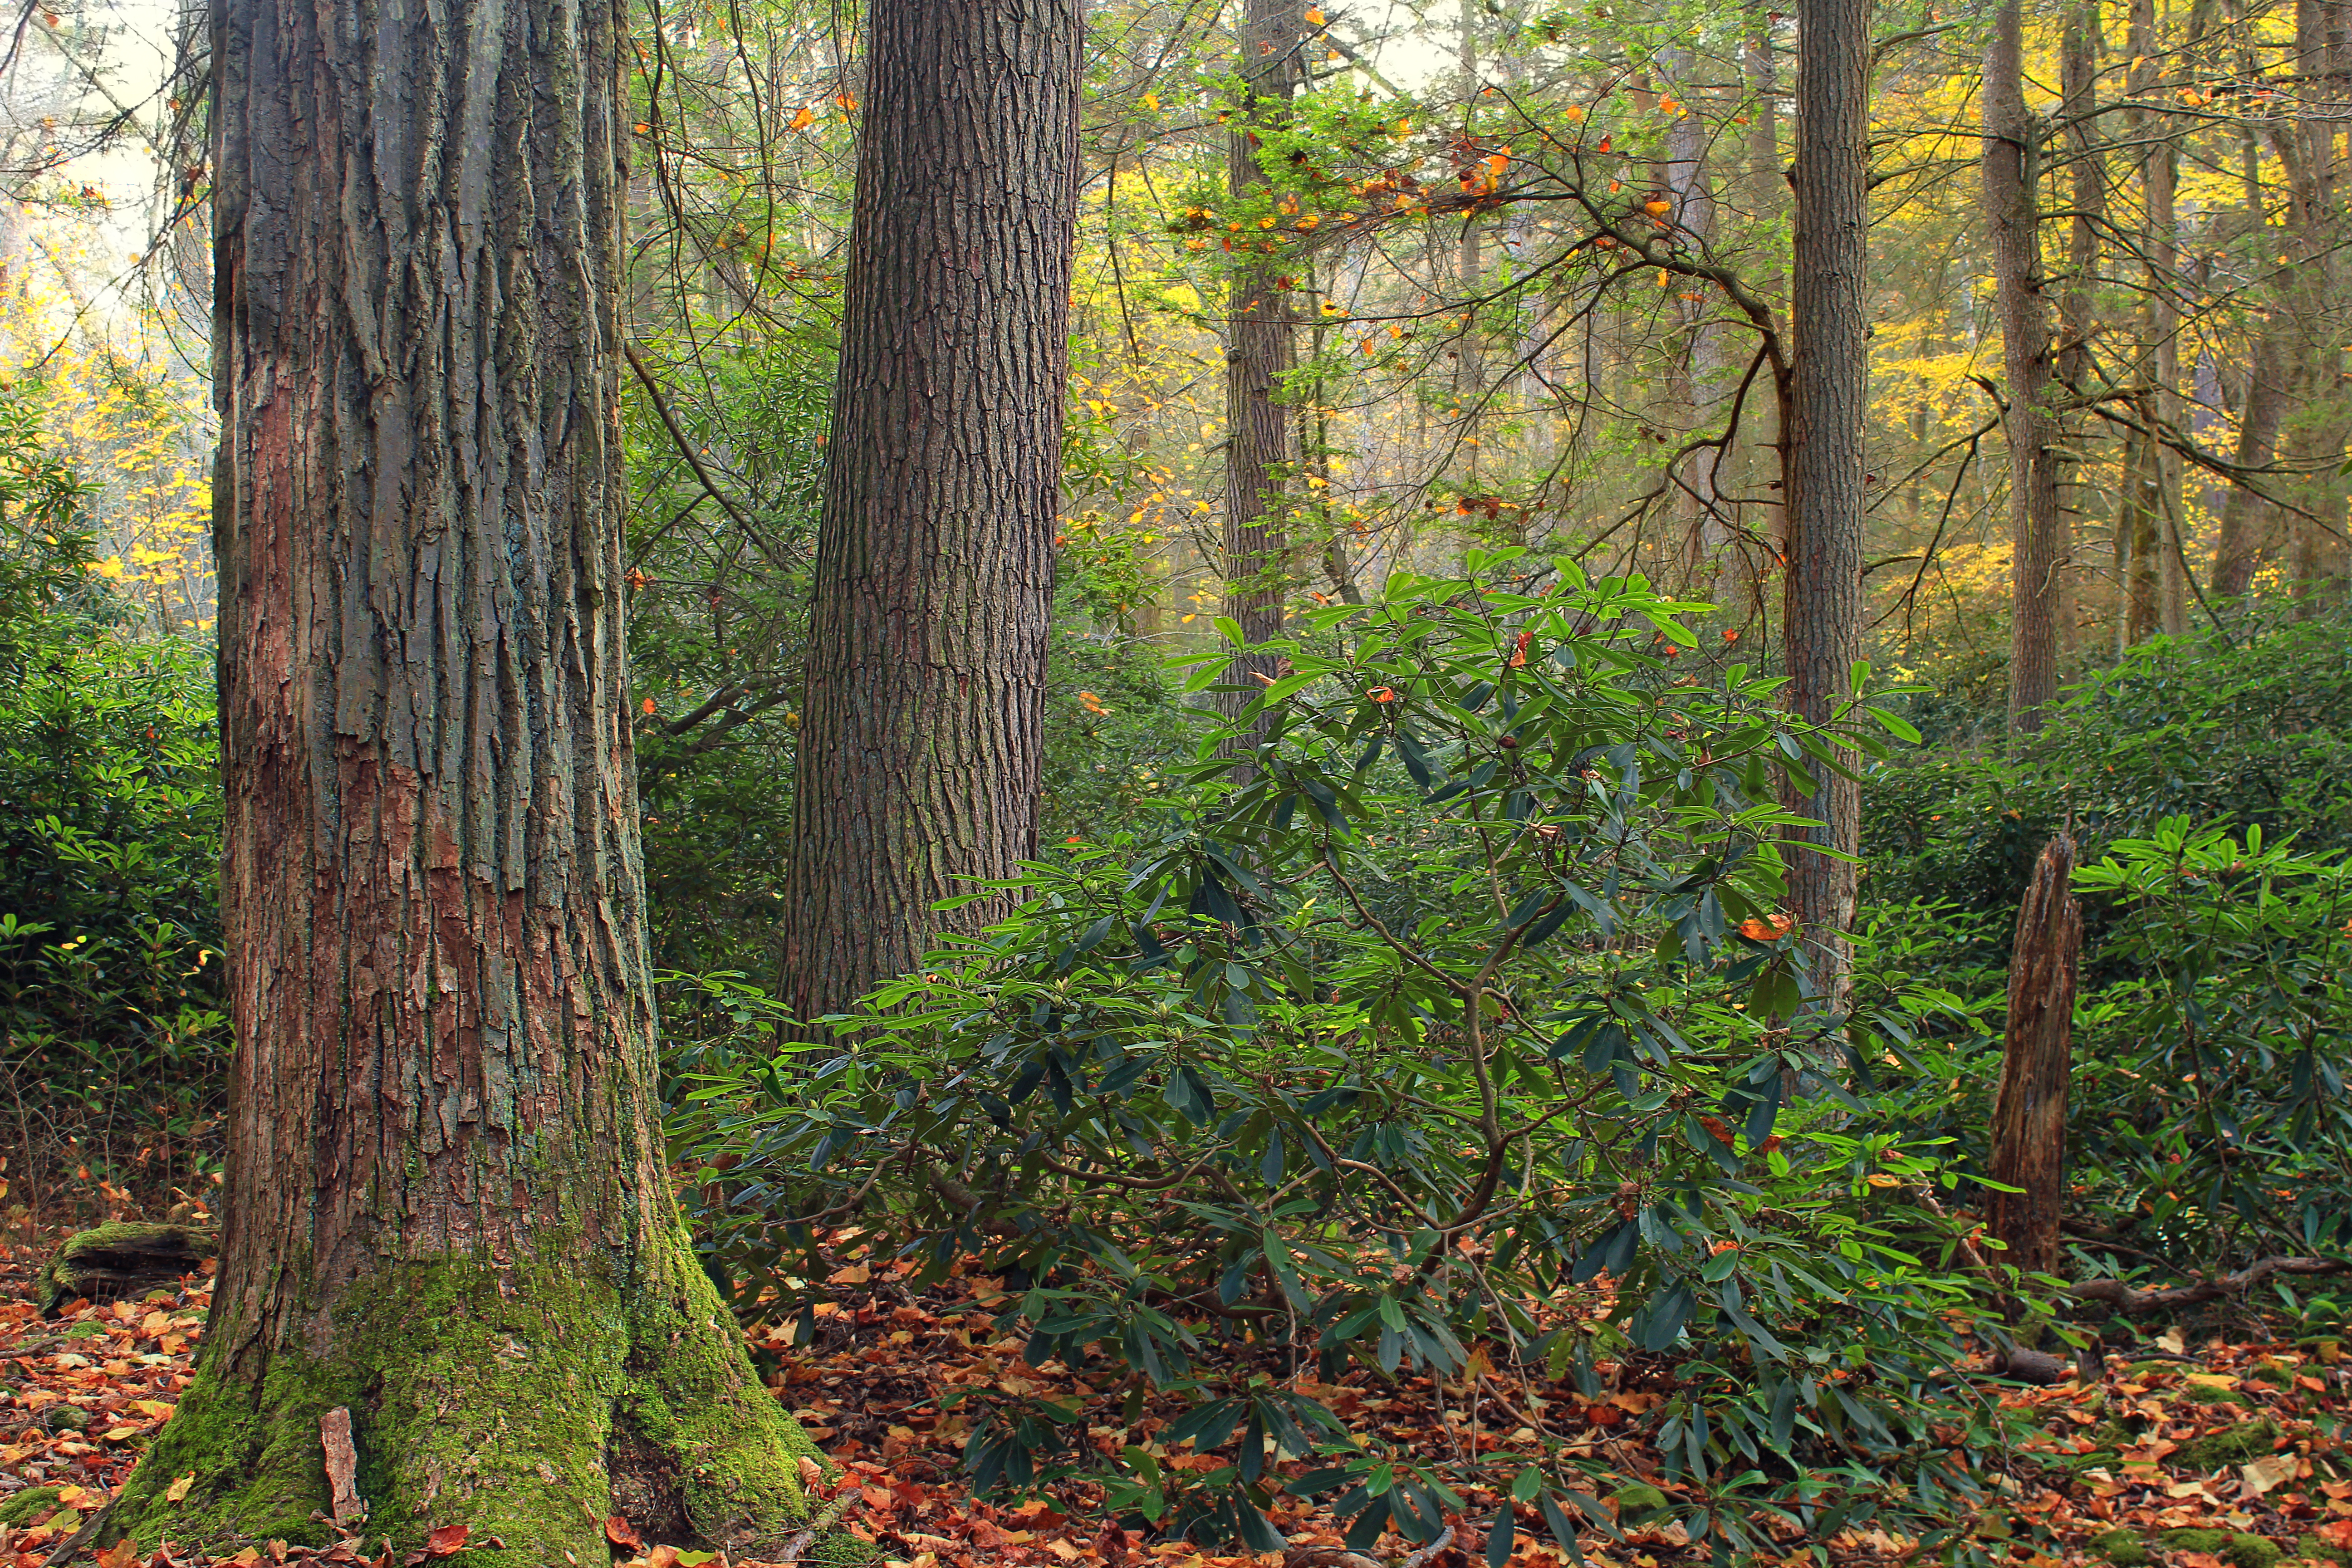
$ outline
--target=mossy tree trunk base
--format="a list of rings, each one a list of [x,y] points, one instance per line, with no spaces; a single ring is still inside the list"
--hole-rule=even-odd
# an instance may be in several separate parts
[[[634,1284],[606,1278],[551,1248],[524,1267],[453,1258],[387,1267],[345,1293],[320,1357],[289,1342],[265,1352],[224,1337],[209,1342],[194,1384],[104,1521],[98,1543],[274,1539],[321,1544],[331,1537],[331,1496],[320,1436],[320,1418],[339,1406],[350,1410],[367,1533],[414,1545],[434,1528],[464,1522],[476,1548],[498,1539],[507,1564],[602,1564],[609,1559],[604,1521],[617,1512],[649,1540],[754,1555],[775,1550],[810,1520],[799,1464],[815,1449],[750,1372],[734,1325],[679,1236],[652,1276]]]

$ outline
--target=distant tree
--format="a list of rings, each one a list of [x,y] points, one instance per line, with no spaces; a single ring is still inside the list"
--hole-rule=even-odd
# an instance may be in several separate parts
[[[689,1241],[670,1193],[661,1137],[623,632],[617,386],[625,18],[619,5],[290,8],[232,0],[214,13],[221,718],[226,813],[222,910],[236,1040],[219,1279],[197,1378],[100,1527],[104,1536],[319,1539],[353,1506],[329,1480],[320,1422],[344,1410],[370,1529],[405,1541],[460,1524],[517,1564],[608,1562],[604,1519],[617,1511],[659,1538],[772,1550],[808,1517],[797,1465],[814,1452],[762,1386]]]
[[[2019,0],[2003,0],[1986,52],[1981,165],[2007,382],[2003,426],[2009,458],[2012,592],[2009,720],[2013,731],[2038,730],[2042,710],[2058,692],[2059,607],[2063,600],[2064,521],[2059,507],[2055,426],[2049,412],[2053,367],[2039,226],[2041,129],[2025,104],[2022,72],[2022,27]]]
[[[782,923],[781,994],[804,1018],[841,1009],[878,982],[913,967],[942,931],[973,932],[1003,917],[1011,900],[997,893],[948,914],[936,902],[1013,875],[1034,847],[1062,440],[1076,185],[1079,15],[1076,0],[990,0],[944,7],[914,0],[878,0],[870,12],[866,95],[853,209],[842,347],[815,569],[789,879]]]

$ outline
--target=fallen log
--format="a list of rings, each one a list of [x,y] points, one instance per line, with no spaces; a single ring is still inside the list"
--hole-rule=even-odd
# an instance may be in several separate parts
[[[2275,1276],[2323,1276],[2352,1271],[2352,1259],[2298,1256],[2273,1256],[2258,1260],[2242,1271],[2182,1286],[2144,1290],[2117,1279],[2094,1279],[2074,1284],[2071,1293],[2079,1300],[2102,1301],[2125,1313],[2131,1314],[2186,1307],[2237,1296]]]
[[[135,1299],[201,1268],[217,1251],[216,1239],[210,1232],[176,1225],[114,1221],[67,1237],[35,1280],[36,1300],[44,1317],[53,1315],[62,1307],[79,1299],[100,1303]]]

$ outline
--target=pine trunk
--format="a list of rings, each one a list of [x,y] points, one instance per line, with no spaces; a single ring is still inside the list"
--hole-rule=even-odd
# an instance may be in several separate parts
[[[623,629],[617,381],[624,158],[623,8],[526,0],[452,10],[226,0],[214,10],[220,696],[226,822],[222,894],[236,1039],[219,1281],[197,1377],[104,1522],[105,1536],[320,1540],[331,1501],[320,1422],[348,1410],[371,1531],[409,1542],[450,1523],[505,1542],[507,1563],[606,1562],[604,1519],[617,1510],[658,1537],[758,1551],[806,1518],[796,1463],[814,1452],[755,1378],[739,1335],[692,1252],[667,1183],[660,1130]]]
[[[2056,696],[2064,541],[2058,498],[2054,431],[2048,411],[2053,366],[2038,224],[2039,132],[2023,98],[2020,0],[2002,0],[1986,57],[1982,173],[1986,208],[1991,230],[2008,398],[2004,426],[2011,477],[2012,607],[2009,721],[2013,732],[2031,732],[2040,727],[2042,709]]]
[[[1783,453],[1788,535],[1784,613],[1789,706],[1804,721],[1825,721],[1851,694],[1851,668],[1860,650],[1868,363],[1865,308],[1870,9],[1867,0],[1804,0],[1800,8],[1793,195],[1794,239],[1790,295],[1792,356]],[[1789,889],[1793,911],[1805,929],[1820,990],[1833,1010],[1843,1006],[1857,875],[1853,860],[1807,851],[1809,843],[1851,857],[1859,849],[1859,784],[1819,768],[1820,792],[1810,798],[1790,793],[1788,804],[1822,825],[1792,831]]]
[[[996,893],[947,914],[932,907],[988,879],[1011,879],[1034,850],[1059,479],[1077,171],[1078,11],[1074,0],[939,5],[880,0],[873,6],[843,330],[814,581],[782,958],[782,994],[802,1018],[844,1010],[874,985],[915,967],[943,931],[973,932],[1004,917],[1011,900]]]
[[[2071,1067],[2071,1022],[2081,936],[2080,909],[2070,890],[2075,847],[2063,834],[2049,841],[2039,858],[2020,909],[2010,972],[2002,1070],[1994,1100],[1990,1173],[1993,1182],[2019,1191],[1988,1190],[1988,1227],[2008,1248],[2003,1261],[2024,1273],[2053,1272],[2060,1260],[2059,1224],[2063,1192],[2066,1112]]]

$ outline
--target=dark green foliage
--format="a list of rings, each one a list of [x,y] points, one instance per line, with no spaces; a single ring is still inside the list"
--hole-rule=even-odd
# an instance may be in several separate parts
[[[1687,1527],[1746,1549],[1764,1517],[1788,1517],[1823,1535],[1875,1519],[1938,1521],[1977,1487],[1968,1458],[1930,1428],[1990,1430],[1990,1415],[1939,1386],[1971,1293],[1947,1268],[1951,1232],[1928,1202],[1937,1151],[1864,1129],[1850,1082],[1860,1057],[1903,1051],[1948,1004],[1929,993],[1874,991],[1871,1016],[1843,1022],[1814,1005],[1792,932],[1769,920],[1781,887],[1774,772],[1838,766],[1826,734],[1790,729],[1771,704],[1773,684],[1737,668],[1704,686],[1646,650],[1678,611],[1638,581],[1569,582],[1545,598],[1491,587],[1517,552],[1475,561],[1472,582],[1397,581],[1382,604],[1318,616],[1281,679],[1230,725],[1211,719],[1164,824],[1032,869],[1020,914],[987,939],[874,994],[866,1013],[803,1039],[740,988],[702,993],[742,1023],[736,1047],[705,1054],[685,1131],[724,1176],[705,1189],[711,1262],[746,1301],[809,1267],[810,1226],[853,1216],[936,1273],[971,1248],[1015,1283],[997,1323],[1102,1387],[1132,1376],[1194,1401],[1160,1442],[1234,1451],[1223,1468],[1193,1477],[1131,1447],[1110,1479],[1115,1508],[1162,1526],[1270,1544],[1268,1444],[1328,1463],[1292,1489],[1332,1492],[1360,1534],[1390,1526],[1426,1542],[1456,1499],[1433,1455],[1353,1447],[1333,1414],[1267,1373],[1308,1364],[1459,1374],[1475,1342],[1591,1385],[1596,1357],[1674,1364],[1677,1393],[1643,1419],[1689,1496],[1675,1505]],[[1075,1409],[976,1390],[968,1458],[979,1485],[1019,1487],[1100,1464]],[[1563,1526],[1615,1482],[1564,1458],[1518,1475],[1515,1492]],[[1618,1293],[1606,1322],[1556,1319],[1548,1305],[1607,1271]],[[1231,749],[1263,715],[1265,741],[1237,784]],[[1393,883],[1411,879],[1419,905],[1391,921]],[[1870,747],[1859,710],[1838,737]]]
[[[226,1068],[226,1026],[217,1005],[216,865],[219,817],[210,655],[191,639],[142,637],[128,608],[89,571],[91,522],[80,510],[86,493],[46,447],[26,405],[0,391],[0,1074],[15,1105],[0,1134],[20,1147],[28,1203],[58,1196],[44,1185],[68,1148],[100,1178],[155,1188],[196,1179],[209,1161],[207,1132]]]
[[[2232,645],[2214,636],[2154,641],[2075,687],[2054,721],[2015,759],[1920,752],[1874,769],[1867,787],[1865,845],[1878,937],[1901,950],[1885,966],[1935,976],[1948,991],[1978,998],[1996,1026],[2018,890],[2042,843],[2071,821],[2084,848],[2074,886],[2084,900],[2085,933],[2069,1133],[2078,1245],[2095,1271],[2167,1278],[2178,1267],[2236,1268],[2265,1253],[2352,1247],[2352,1105],[2344,1093],[2352,1001],[2341,980],[2352,901],[2345,860],[2352,823],[2352,644],[2339,617],[2288,622]],[[1968,1169],[1980,1170],[1990,1100],[1998,1075],[1997,1040],[1983,1035],[1935,1042],[1930,1072],[1948,1088],[1888,1108],[1909,1136],[1948,1136]]]

